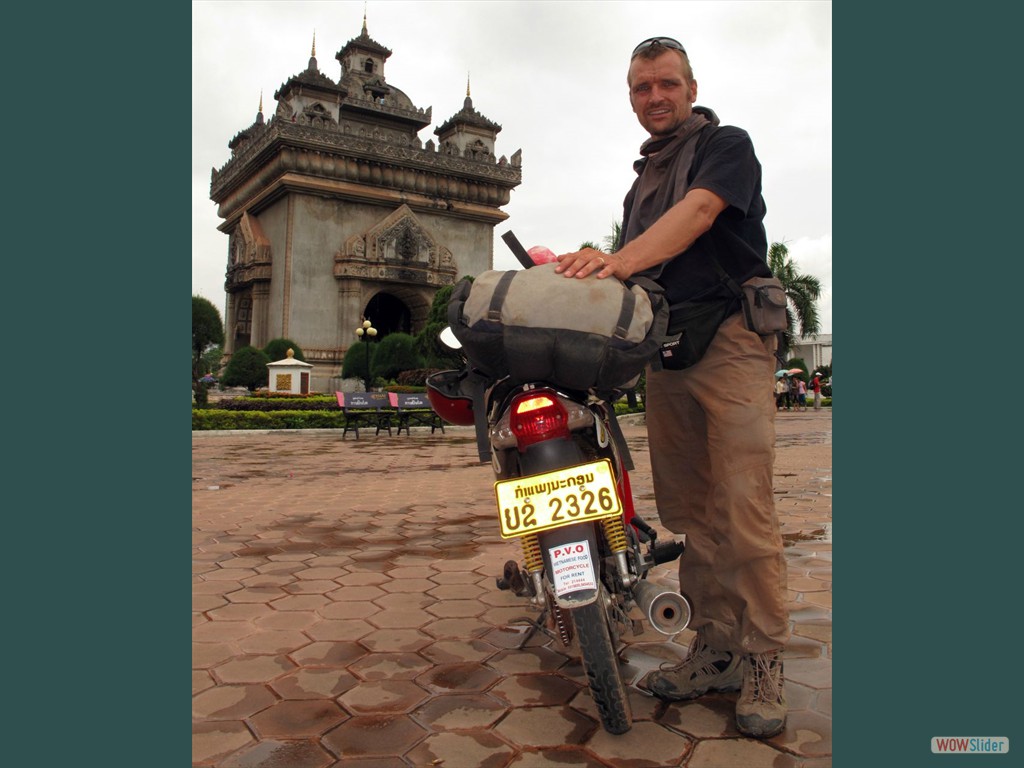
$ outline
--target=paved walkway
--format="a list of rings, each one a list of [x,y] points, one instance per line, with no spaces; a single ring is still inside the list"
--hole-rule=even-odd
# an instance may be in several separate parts
[[[831,519],[832,413],[828,409],[777,415],[776,498],[787,546],[793,639],[786,650],[787,693],[791,709],[786,731],[765,743],[740,737],[731,721],[736,694],[710,695],[694,702],[667,704],[644,694],[635,684],[660,663],[684,656],[692,632],[668,639],[650,629],[628,642],[621,656],[635,721],[631,732],[610,736],[599,725],[578,657],[546,634],[534,633],[522,651],[527,619],[537,615],[524,600],[494,588],[504,560],[521,558],[517,544],[503,541],[495,529],[491,468],[477,462],[472,430],[450,427],[445,435],[414,427],[411,435],[342,437],[340,432],[193,432],[193,743],[193,766],[307,768],[337,766],[480,768],[562,766],[684,766],[688,768],[831,767]],[[624,427],[637,467],[630,477],[639,512],[658,528],[643,424]],[[677,587],[673,564],[653,570],[653,580]]]

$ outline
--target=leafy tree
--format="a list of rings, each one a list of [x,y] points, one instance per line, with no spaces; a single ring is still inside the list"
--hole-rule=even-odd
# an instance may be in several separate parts
[[[222,370],[223,347],[220,345],[214,345],[207,348],[202,357],[202,369],[204,376],[208,373],[218,378]]]
[[[423,329],[416,337],[416,350],[430,367],[455,369],[461,367],[462,363],[461,354],[456,350],[452,350],[440,342],[440,333],[448,325],[447,316],[448,305],[454,286],[449,285],[441,288],[435,294],[427,320]]]
[[[390,333],[379,342],[371,363],[371,373],[374,378],[392,379],[400,372],[424,367],[424,361],[416,347],[416,340],[413,336],[403,333]]]
[[[785,347],[791,348],[796,335],[796,328],[799,323],[799,336],[816,336],[820,330],[820,321],[817,308],[817,301],[821,295],[822,288],[820,280],[813,276],[801,274],[790,258],[787,247],[782,243],[771,243],[768,253],[768,264],[773,274],[782,284],[788,299],[787,314],[788,327],[784,334]]]
[[[227,386],[242,386],[247,388],[250,392],[269,385],[269,375],[267,367],[271,360],[263,350],[251,346],[247,346],[237,350],[232,354],[222,380],[223,384]]]
[[[596,250],[601,250],[599,245],[592,241],[584,241],[579,245],[578,250],[582,250],[586,248],[590,248]]]
[[[369,342],[360,340],[349,347],[344,356],[342,366],[342,378],[359,378],[363,380],[368,390],[370,386],[370,370],[377,344],[373,342]]]
[[[263,350],[267,355],[271,362],[282,360],[287,358],[287,350],[292,348],[294,355],[294,359],[305,362],[305,359],[302,351],[298,344],[287,338],[276,338],[267,343]]]
[[[212,346],[224,343],[224,331],[223,324],[219,311],[210,301],[199,296],[192,295],[192,385],[197,405],[205,406],[208,400],[206,384],[199,380],[207,372],[204,368],[203,355]]]

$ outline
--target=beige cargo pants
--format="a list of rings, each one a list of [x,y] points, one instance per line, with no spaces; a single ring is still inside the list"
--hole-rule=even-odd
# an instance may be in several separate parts
[[[657,507],[662,524],[674,533],[686,535],[687,546],[679,562],[681,591],[692,600],[694,612],[690,628],[701,630],[710,647],[725,651],[759,653],[783,647],[790,634],[786,599],[786,567],[773,494],[775,337],[763,339],[746,328],[741,311],[725,320],[701,362],[685,370],[647,372],[647,425]]]

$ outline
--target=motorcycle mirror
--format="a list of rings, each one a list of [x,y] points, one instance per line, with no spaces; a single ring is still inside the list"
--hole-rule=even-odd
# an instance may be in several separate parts
[[[441,332],[439,336],[440,342],[452,350],[458,350],[462,348],[461,344],[450,327],[445,327]]]

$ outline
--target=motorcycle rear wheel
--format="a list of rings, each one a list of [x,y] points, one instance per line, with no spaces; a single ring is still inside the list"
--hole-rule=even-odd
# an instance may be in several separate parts
[[[630,730],[632,723],[631,710],[626,690],[621,678],[614,646],[610,635],[604,608],[599,600],[570,611],[590,689],[604,729],[613,734],[621,734]]]

